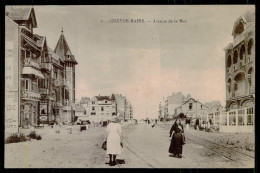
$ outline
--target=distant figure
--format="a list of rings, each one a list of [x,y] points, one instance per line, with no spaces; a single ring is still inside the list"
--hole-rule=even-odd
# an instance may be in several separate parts
[[[155,119],[155,124],[157,124],[157,119]]]
[[[182,158],[182,148],[184,143],[183,139],[184,141],[183,135],[184,131],[183,127],[181,123],[181,121],[178,117],[175,122],[171,128],[170,132],[171,142],[169,149],[169,153],[173,154],[174,157]]]
[[[209,121],[210,125],[212,125],[212,120],[210,118]]]
[[[186,130],[189,130],[190,124],[190,118],[187,118],[186,121]]]
[[[199,130],[199,125],[200,123],[198,117],[195,122],[195,128],[198,132]]]
[[[117,164],[116,161],[116,156],[121,154],[122,136],[122,130],[121,126],[118,122],[118,121],[117,117],[112,117],[111,121],[110,122],[107,127],[107,154],[108,154],[110,159],[109,164],[110,166],[114,166]]]

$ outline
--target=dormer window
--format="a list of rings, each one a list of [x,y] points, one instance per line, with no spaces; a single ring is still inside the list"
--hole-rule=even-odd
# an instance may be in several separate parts
[[[234,37],[235,37],[241,34],[244,30],[244,21],[241,19],[236,25],[234,31]]]

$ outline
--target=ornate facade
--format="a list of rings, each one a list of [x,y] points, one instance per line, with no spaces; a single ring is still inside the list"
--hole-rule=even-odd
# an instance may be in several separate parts
[[[247,107],[254,106],[255,96],[255,17],[254,12],[247,12],[246,14],[240,17],[236,20],[234,24],[232,33],[233,39],[233,43],[230,43],[225,49],[225,61],[226,77],[225,75],[226,83],[226,106],[227,110],[243,108]]]

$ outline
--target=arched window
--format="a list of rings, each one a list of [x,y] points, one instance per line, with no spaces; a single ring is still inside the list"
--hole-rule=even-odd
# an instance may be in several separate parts
[[[233,57],[233,63],[236,64],[238,60],[238,55],[237,51],[235,51]]]
[[[245,60],[245,46],[243,44],[240,49],[240,60]]]
[[[248,71],[248,82],[249,86],[252,86],[253,78],[254,77],[253,72],[254,72],[252,66]]]
[[[242,21],[240,21],[240,22],[236,24],[234,34],[235,37],[241,34],[244,30],[244,25]]]
[[[250,39],[248,43],[248,55],[252,55],[251,54],[253,50],[253,39]]]
[[[229,77],[227,84],[228,88],[228,92],[231,92],[231,79]]]
[[[232,63],[231,55],[229,55],[227,61],[227,66],[228,68],[231,67]]]

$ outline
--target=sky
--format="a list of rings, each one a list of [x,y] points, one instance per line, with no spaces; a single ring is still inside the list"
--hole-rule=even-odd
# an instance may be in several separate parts
[[[233,6],[164,6],[159,6],[34,6],[38,27],[33,32],[47,37],[47,43],[50,48],[54,49],[60,36],[62,28],[68,44],[78,63],[76,67],[76,98],[78,101],[82,97],[92,97],[96,95],[110,95],[113,93],[118,93],[124,95],[132,103],[134,111],[134,117],[139,119],[149,117],[154,118],[158,116],[158,111],[159,103],[173,92],[181,92],[186,96],[189,94],[202,102],[209,102],[215,100],[219,100],[225,107],[225,58],[223,48],[227,45],[232,42],[232,28],[236,19],[249,10],[254,10],[254,6],[245,5],[241,6],[237,5]],[[140,23],[115,23],[107,22],[112,19],[142,19],[152,22]],[[153,20],[184,20],[187,23],[153,23]]]

